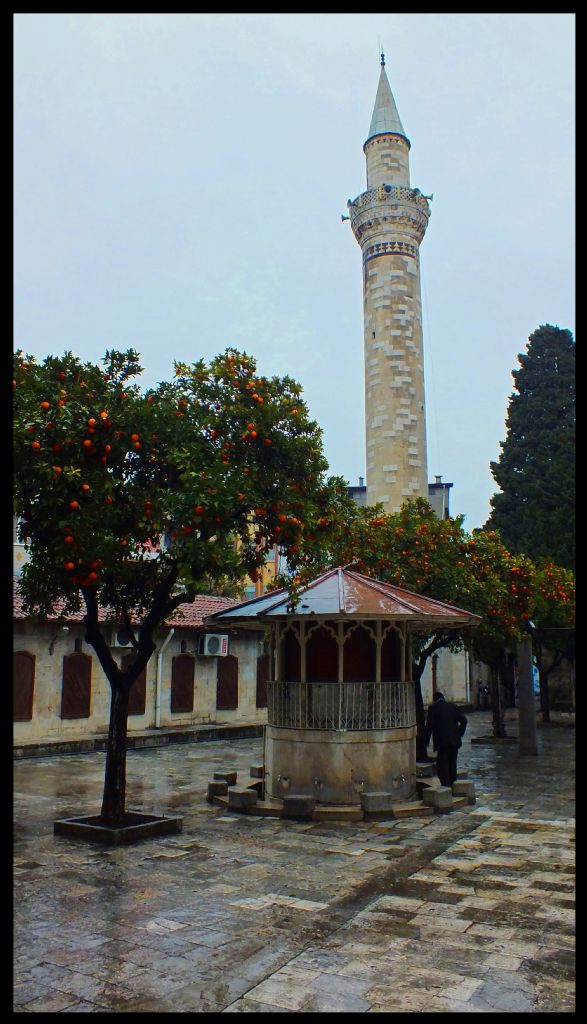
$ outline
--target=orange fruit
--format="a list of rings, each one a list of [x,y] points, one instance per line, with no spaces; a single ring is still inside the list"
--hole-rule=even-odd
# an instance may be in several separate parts
[[[130,435],[131,440],[136,441],[139,439],[139,435],[136,433],[134,433]]]
[[[67,571],[72,571],[75,567],[74,563],[70,561],[64,562],[64,566]]]
[[[80,507],[78,502],[75,500],[73,500],[69,502],[69,507],[73,509],[76,509]]]
[[[50,407],[50,403],[47,401],[42,401],[40,404],[40,408],[45,409],[49,409]]]
[[[90,485],[86,483],[85,483],[81,485],[81,489],[86,492],[88,492],[90,489]]]
[[[36,450],[39,450],[41,447],[40,443],[38,441],[34,441],[31,443],[31,447]]]
[[[201,515],[204,511],[204,506],[200,505],[198,505],[194,507],[194,511],[197,515]]]
[[[89,427],[94,428],[97,424],[97,423],[96,419],[92,418],[91,418],[87,421]]]
[[[74,538],[72,535],[68,535],[64,538],[64,542],[68,544],[70,544],[74,542]]]
[[[84,447],[88,448],[92,447],[93,443],[91,439],[84,439],[83,444]]]
[[[61,474],[63,472],[62,467],[58,466],[54,466],[53,469],[54,473],[57,475]]]

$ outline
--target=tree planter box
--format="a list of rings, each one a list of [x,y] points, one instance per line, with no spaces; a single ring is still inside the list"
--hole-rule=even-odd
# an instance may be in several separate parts
[[[161,817],[133,812],[127,812],[125,824],[119,827],[113,827],[101,824],[99,816],[94,815],[75,818],[61,819],[54,822],[54,834],[110,845],[121,845],[133,843],[143,839],[182,832],[183,817],[175,815]]]

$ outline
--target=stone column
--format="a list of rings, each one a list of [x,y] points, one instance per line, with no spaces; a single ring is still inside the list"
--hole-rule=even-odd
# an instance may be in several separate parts
[[[425,233],[430,213],[428,203],[419,191],[404,185],[381,184],[368,189],[348,205],[354,235],[362,248],[363,266],[366,435],[367,455],[367,504],[382,503],[387,512],[397,511],[407,498],[428,496],[422,319],[420,282],[419,245]]]

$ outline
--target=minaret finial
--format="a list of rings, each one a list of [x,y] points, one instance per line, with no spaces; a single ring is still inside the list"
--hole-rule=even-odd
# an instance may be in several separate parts
[[[384,50],[381,50],[380,61],[381,67],[385,67],[385,55],[383,51]]]

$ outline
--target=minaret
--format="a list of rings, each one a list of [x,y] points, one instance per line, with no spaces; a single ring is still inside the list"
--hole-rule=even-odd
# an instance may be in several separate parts
[[[367,504],[382,503],[388,512],[396,511],[407,498],[419,496],[428,498],[422,323],[419,258],[419,245],[425,233],[430,213],[428,202],[419,190],[410,188],[409,167],[410,143],[403,129],[385,70],[385,59],[382,52],[380,78],[368,137],[364,145],[367,170],[367,190],[347,204],[353,233],[361,247],[363,263]]]

